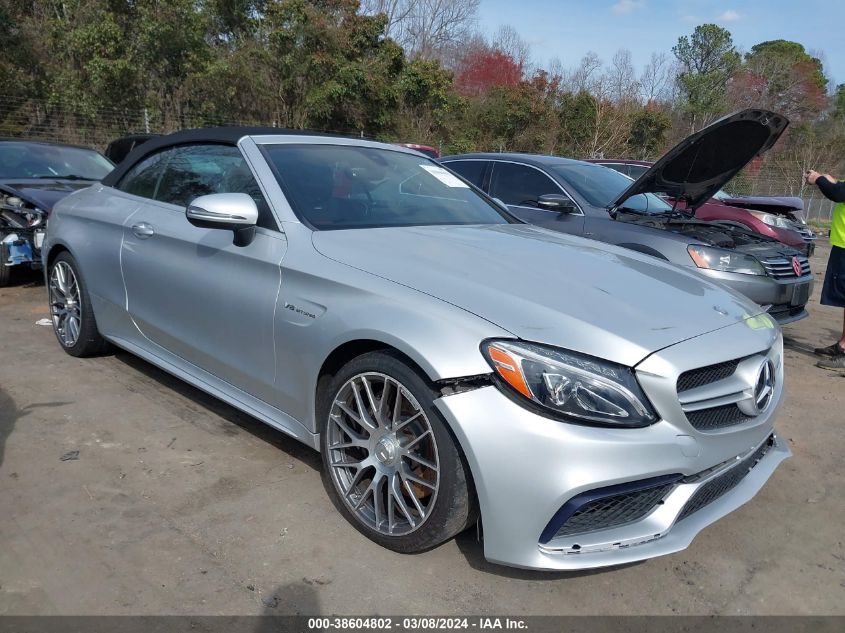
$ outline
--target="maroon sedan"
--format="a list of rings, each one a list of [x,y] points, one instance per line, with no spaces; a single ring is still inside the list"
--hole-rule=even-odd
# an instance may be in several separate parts
[[[816,236],[806,225],[801,215],[800,199],[788,198],[740,198],[724,195],[723,202],[721,192],[696,209],[695,215],[696,219],[726,223],[737,224],[757,233],[767,236],[812,255],[815,246]],[[652,162],[624,159],[588,159],[588,161],[610,167],[636,180],[651,167]],[[684,202],[678,200],[678,208],[684,208]]]

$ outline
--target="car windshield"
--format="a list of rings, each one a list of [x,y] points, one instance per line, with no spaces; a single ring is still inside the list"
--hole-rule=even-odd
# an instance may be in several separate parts
[[[632,184],[633,179],[605,166],[587,163],[574,163],[566,164],[562,163],[550,165],[551,170],[559,176],[570,186],[593,206],[607,207],[626,189]],[[620,206],[642,213],[663,213],[669,211],[673,208],[653,193],[633,195]]]
[[[505,224],[515,221],[452,173],[440,165],[421,156],[379,148],[328,144],[280,144],[266,146],[266,153],[276,170],[284,191],[299,217],[318,230],[399,226],[432,225]]]
[[[0,147],[0,178],[67,178],[85,180],[102,180],[113,168],[113,163],[94,150],[67,146],[20,142],[1,142]]]

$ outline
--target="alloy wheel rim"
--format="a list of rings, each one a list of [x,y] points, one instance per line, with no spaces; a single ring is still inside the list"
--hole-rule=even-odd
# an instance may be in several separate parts
[[[73,270],[66,262],[60,261],[51,270],[49,286],[51,313],[54,329],[59,339],[65,347],[72,347],[78,340],[81,327],[82,309],[78,282]]]
[[[436,502],[439,485],[439,461],[436,440],[429,420],[416,399],[400,382],[382,373],[369,372],[355,375],[341,387],[332,404],[327,427],[327,443],[328,459],[332,479],[344,502],[358,520],[371,529],[388,536],[402,536],[418,530],[428,518]]]

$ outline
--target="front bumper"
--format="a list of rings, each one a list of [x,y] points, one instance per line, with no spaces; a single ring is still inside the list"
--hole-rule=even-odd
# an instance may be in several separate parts
[[[570,570],[624,564],[686,549],[699,531],[753,498],[779,464],[792,453],[776,436],[771,447],[742,480],[720,497],[679,521],[687,503],[698,490],[735,463],[751,454],[773,436],[772,421],[783,394],[781,380],[768,411],[749,422],[714,432],[699,432],[684,418],[674,388],[678,375],[689,368],[683,359],[698,358],[698,366],[725,360],[725,352],[745,356],[769,348],[780,364],[780,340],[776,331],[759,332],[740,324],[691,340],[650,356],[637,370],[645,390],[662,419],[654,425],[636,430],[588,427],[551,420],[527,410],[491,386],[440,398],[435,402],[462,446],[472,473],[482,515],[485,557],[490,561],[517,567],[552,570]],[[617,484],[676,474],[684,476],[658,508],[640,520],[611,529],[541,541],[545,528],[567,501],[582,493]]]
[[[0,265],[9,267],[27,264],[34,268],[40,268],[41,264],[40,248],[43,243],[45,233],[43,229],[36,230],[28,229],[18,229],[14,232],[0,233],[0,242],[4,243],[7,250],[7,261],[0,261]]]
[[[764,275],[753,275],[698,269],[700,273],[715,281],[724,284],[762,306],[771,306],[769,312],[781,325],[805,318],[808,314],[804,306],[812,295],[815,279],[813,275],[781,279],[777,279]]]

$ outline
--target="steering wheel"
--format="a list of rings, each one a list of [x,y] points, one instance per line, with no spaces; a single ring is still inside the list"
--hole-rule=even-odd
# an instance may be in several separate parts
[[[356,202],[360,202],[364,208],[362,216],[368,218],[372,216],[372,211],[374,204],[372,196],[369,190],[362,181],[354,178],[350,178],[351,183],[351,187],[358,188],[363,193],[367,200],[366,204],[360,200],[353,200]]]

